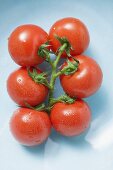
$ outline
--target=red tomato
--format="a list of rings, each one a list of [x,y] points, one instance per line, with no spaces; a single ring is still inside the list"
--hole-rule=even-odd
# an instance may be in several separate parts
[[[67,136],[71,136],[78,135],[85,131],[89,126],[91,118],[91,112],[89,106],[82,100],[77,100],[72,104],[60,103],[56,103],[53,107],[51,111],[51,115],[50,116],[52,124],[56,131],[57,131],[63,135]]]
[[[56,52],[56,51],[60,46],[61,45],[55,37],[55,35],[58,35],[60,37],[66,37],[72,46],[73,48],[73,50],[71,50],[71,54],[72,56],[81,54],[82,53],[86,50],[89,44],[89,35],[88,31],[86,27],[79,19],[73,18],[69,17],[71,18],[66,18],[59,20],[55,23],[53,25],[50,30],[49,35],[50,42],[52,46],[53,47],[51,47],[54,52]],[[63,53],[63,57],[66,57],[66,55],[67,54]]]
[[[103,76],[102,71],[100,67],[96,62],[96,61],[89,57],[82,55],[80,55],[75,57],[79,62],[80,63],[78,69],[74,74],[68,75],[64,75],[64,74],[60,76],[60,81],[62,86],[64,90],[69,96],[73,97],[84,98],[89,96],[95,93],[100,87],[102,82],[102,78]],[[64,63],[63,67],[67,64],[65,63]],[[70,59],[70,61],[73,61],[73,59]]]
[[[44,142],[48,137],[50,133],[51,127],[51,125],[49,117],[46,112],[42,112],[26,108],[18,108],[14,113],[10,121],[10,128],[13,135],[17,141],[22,144],[28,146],[33,146],[38,145]]]
[[[7,88],[9,95],[12,99],[14,101],[21,106],[25,106],[25,102],[26,102],[32,106],[38,105],[39,104],[43,102],[47,96],[48,92],[48,88],[45,86],[41,84],[39,84],[33,81],[30,76],[29,76],[26,68],[22,68],[22,67],[10,74],[7,81]],[[39,73],[41,72],[38,68],[37,71]]]
[[[43,62],[43,59],[39,56],[38,55],[38,50],[40,46],[44,43],[48,41],[48,36],[46,32],[41,28],[39,26],[33,25],[22,25],[18,27],[12,32],[12,33],[9,38],[8,45],[9,52],[13,60],[18,64],[22,66],[31,66],[39,64]]]

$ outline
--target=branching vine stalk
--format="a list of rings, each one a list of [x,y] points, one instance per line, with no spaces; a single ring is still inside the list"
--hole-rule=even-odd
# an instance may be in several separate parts
[[[45,106],[45,105],[43,102],[41,105],[33,107],[32,108],[32,109],[39,110],[44,110],[48,112],[50,112],[51,109],[54,104],[58,102],[64,102],[69,104],[73,103],[76,99],[71,98],[66,94],[62,95],[56,99],[54,97],[54,89],[56,78],[63,74],[68,75],[72,74],[78,70],[79,62],[70,55],[70,50],[72,50],[72,48],[70,44],[66,38],[64,37],[59,37],[56,35],[55,34],[56,39],[60,42],[61,46],[60,47],[55,54],[56,55],[56,59],[53,61],[51,60],[50,55],[52,53],[54,53],[49,50],[49,45],[50,47],[49,42],[45,42],[47,43],[41,45],[38,51],[38,54],[39,56],[44,58],[51,66],[52,70],[50,79],[50,83],[47,79],[47,74],[44,72],[40,74],[37,73],[36,69],[33,69],[33,71],[30,71],[30,69],[28,69],[28,73],[31,78],[37,83],[43,84],[43,85],[47,86],[49,90],[48,105],[49,106]],[[73,62],[70,61],[70,59],[67,59],[67,65],[63,68],[58,71],[57,72],[57,67],[60,59],[62,55],[64,52],[66,53],[68,57],[73,59]],[[29,104],[28,104],[25,105],[30,108],[32,107]]]
[[[53,63],[52,74],[51,75],[50,86],[51,88],[49,92],[49,96],[48,105],[51,105],[51,100],[53,99],[54,87],[55,81],[57,77],[56,75],[57,75],[56,71],[57,67],[58,64],[61,56],[65,49],[66,49],[67,45],[65,42],[60,48],[59,51],[58,56],[57,56],[55,61]]]

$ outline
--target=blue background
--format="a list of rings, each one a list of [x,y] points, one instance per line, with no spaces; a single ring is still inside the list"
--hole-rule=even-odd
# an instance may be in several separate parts
[[[0,0],[0,170],[38,170],[60,170],[64,169],[67,170],[71,169],[84,170],[113,170],[113,96],[113,0],[94,0],[61,0],[44,0],[38,1],[32,0],[21,1],[9,0]],[[51,135],[47,141],[39,147],[29,148],[19,145],[14,139],[10,133],[9,128],[9,120],[13,112],[17,107],[9,97],[6,90],[6,81],[8,76],[14,69],[18,67],[11,59],[8,53],[7,46],[7,39],[13,29],[19,25],[27,23],[37,24],[48,31],[53,23],[60,18],[71,16],[81,19],[87,26],[90,33],[91,41],[88,50],[84,53],[94,58],[100,65],[103,71],[104,77],[102,87],[96,94],[89,98],[87,100],[91,107],[92,111],[92,122],[88,131],[78,137],[68,138],[63,137],[52,130]],[[61,94],[62,90],[60,87],[59,81],[57,81],[56,96]],[[49,68],[46,64],[45,67]]]

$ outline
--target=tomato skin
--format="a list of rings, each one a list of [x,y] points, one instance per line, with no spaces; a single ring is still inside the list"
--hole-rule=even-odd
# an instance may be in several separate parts
[[[89,44],[89,42],[90,40],[88,31],[86,27],[80,20],[75,18],[70,17],[68,18],[64,18],[60,20],[59,20],[55,23],[53,25],[50,30],[49,35],[50,42],[52,46],[53,47],[51,47],[54,52],[56,52],[56,51],[60,46],[61,45],[57,39],[56,39],[54,35],[56,34],[57,35],[60,37],[66,37],[72,46],[73,48],[74,49],[70,51],[72,52],[70,52],[72,56],[81,54],[82,53],[86,50]],[[67,56],[66,53],[62,53],[64,54],[61,56],[65,57]]]
[[[48,94],[48,88],[42,84],[35,83],[28,74],[28,72],[26,68],[21,67],[21,68],[18,69],[10,74],[7,81],[7,90],[9,95],[15,103],[16,103],[21,106],[25,106],[25,102],[26,102],[32,106],[38,105],[44,101]],[[39,73],[42,71],[38,69],[37,68],[37,72]]]
[[[53,107],[51,111],[51,113],[50,118],[53,126],[55,130],[62,134],[62,135],[67,136],[73,136],[78,135],[85,131],[89,126],[91,119],[91,112],[89,107],[86,102],[85,102],[82,100],[77,100],[72,104],[60,103],[56,103]]]
[[[87,56],[81,55],[74,57],[80,62],[78,70],[73,74],[71,75],[61,75],[60,77],[60,81],[64,91],[70,96],[72,97],[85,98],[90,96],[94,94],[100,87],[102,83],[102,79],[103,77],[102,71],[100,67],[96,62],[96,61],[91,58]],[[66,64],[65,62],[64,65],[63,64],[62,69]],[[73,61],[73,59],[68,59],[71,61]]]
[[[39,56],[38,55],[38,48],[44,43],[48,41],[48,34],[41,28],[39,26],[33,25],[27,24],[29,25],[22,25],[16,28],[11,34],[8,40],[8,46],[9,52],[12,58],[15,62],[21,66],[33,66],[42,63],[44,60]]]
[[[48,137],[50,133],[51,129],[51,123],[49,117],[46,112],[43,112],[30,109],[26,108],[20,108],[16,110],[11,118],[10,123],[10,129],[13,135],[17,141],[23,145],[29,146],[33,146],[38,145],[44,142]]]

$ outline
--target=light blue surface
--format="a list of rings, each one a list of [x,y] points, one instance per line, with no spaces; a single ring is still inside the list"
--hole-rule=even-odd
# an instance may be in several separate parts
[[[60,1],[56,0],[36,0],[17,1],[13,0],[5,1],[0,0],[0,109],[0,170],[70,170],[113,170],[113,1],[111,0],[94,0],[78,0],[64,0]],[[84,21],[89,30],[91,39],[90,45],[86,53],[96,59],[102,68],[104,76],[103,84],[98,93],[88,99],[87,100],[91,107],[92,111],[92,121],[91,126],[88,131],[79,137],[67,138],[61,136],[53,131],[47,142],[40,146],[35,148],[29,148],[19,145],[13,138],[9,131],[9,127],[8,125],[9,119],[13,112],[17,107],[8,96],[6,89],[6,80],[10,72],[11,72],[18,67],[11,59],[8,53],[7,46],[7,39],[12,30],[17,26],[22,24],[29,23],[40,25],[47,31],[48,31],[50,27],[56,20],[68,16],[77,17]],[[62,90],[58,81],[57,82],[57,95],[59,95]]]

